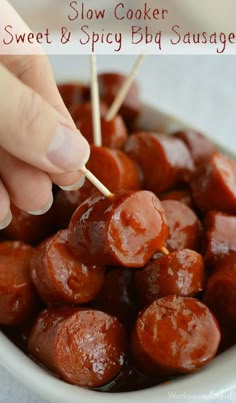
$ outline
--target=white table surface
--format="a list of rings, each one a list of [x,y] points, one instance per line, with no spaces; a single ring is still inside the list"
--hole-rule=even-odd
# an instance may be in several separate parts
[[[200,57],[196,56],[190,57],[154,56],[146,59],[139,73],[138,78],[141,86],[142,98],[152,104],[158,106],[167,111],[175,114],[194,124],[206,132],[213,138],[236,152],[236,57]],[[0,403],[46,403],[17,382],[6,370],[0,367]],[[52,63],[57,76],[63,79],[78,78],[86,79],[88,72],[88,59],[84,57],[59,57],[53,57]],[[98,63],[99,69],[129,71],[134,59],[133,57],[108,57],[99,57]],[[230,403],[224,400],[213,403]]]

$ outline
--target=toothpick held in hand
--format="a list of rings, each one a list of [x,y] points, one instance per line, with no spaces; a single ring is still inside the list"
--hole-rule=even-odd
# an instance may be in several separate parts
[[[145,55],[139,55],[130,73],[127,77],[117,94],[105,118],[106,121],[109,121],[113,119],[119,110],[128,92],[136,74],[140,66],[144,59]]]
[[[100,104],[98,87],[97,72],[96,58],[95,54],[90,56],[91,68],[91,86],[92,108],[93,130],[93,139],[94,145],[98,146],[102,146],[101,122],[100,117]]]
[[[168,249],[164,246],[160,249],[161,251],[164,255],[168,255],[169,253]]]
[[[113,193],[112,193],[98,180],[95,175],[94,175],[85,167],[84,166],[81,170],[89,181],[106,197],[110,198],[114,196]]]

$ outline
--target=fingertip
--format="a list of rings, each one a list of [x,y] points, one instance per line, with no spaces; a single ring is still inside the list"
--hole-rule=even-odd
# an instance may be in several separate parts
[[[11,210],[9,210],[7,215],[0,223],[0,230],[4,229],[4,228],[8,227],[9,223],[10,224],[12,220],[12,215]]]
[[[67,191],[71,191],[79,189],[84,185],[85,181],[85,177],[83,174],[78,181],[71,185],[65,186],[59,186],[62,190]]]
[[[48,210],[49,211],[53,203],[53,194],[51,193],[50,197],[47,203],[40,209],[39,210],[27,211],[29,214],[34,215],[36,216],[45,214]]]
[[[48,148],[46,156],[49,161],[58,168],[65,172],[70,172],[77,171],[86,164],[89,158],[90,154],[90,149],[89,145],[87,141],[80,132],[64,125],[65,124],[58,124],[55,134]]]

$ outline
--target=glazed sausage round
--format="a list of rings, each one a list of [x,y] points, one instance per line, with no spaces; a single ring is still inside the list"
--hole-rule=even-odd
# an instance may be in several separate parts
[[[165,214],[169,231],[169,235],[166,244],[168,250],[185,249],[192,249],[198,251],[199,249],[202,232],[202,227],[200,222],[194,211],[187,206],[180,202],[172,200],[163,200],[162,204]]]
[[[30,275],[30,262],[34,254],[34,249],[30,246],[19,241],[0,242],[0,324],[11,325],[18,325],[29,319],[35,310],[37,301]]]
[[[203,290],[204,282],[204,267],[202,255],[194,251],[186,249],[182,249],[170,253],[148,263],[143,270],[136,271],[135,276],[135,282],[136,288],[141,305],[144,306],[151,303],[157,299],[163,297],[173,294],[180,296],[193,296]]]
[[[207,137],[200,133],[196,131],[192,130],[186,130],[184,131],[180,131],[175,133],[174,136],[180,139],[185,143],[188,148],[189,149],[194,161],[195,165],[198,166],[202,164],[206,164],[216,150],[214,144]]]
[[[128,133],[125,124],[121,115],[116,115],[112,120],[106,121],[104,117],[101,117],[101,127],[102,145],[106,147],[115,148],[119,149],[123,147],[127,139]],[[86,116],[76,120],[76,125],[77,127],[90,144],[94,143],[92,119],[85,115]]]
[[[152,191],[156,194],[166,191],[175,187],[182,183],[189,182],[194,170],[194,166],[192,158],[189,151],[183,142],[180,140],[167,135],[148,132],[141,132],[130,135],[125,145],[125,152],[136,161],[140,168],[143,175],[144,188]]]
[[[192,181],[191,184],[192,195],[197,207],[204,213],[210,210],[218,210],[226,213],[233,214],[236,212],[236,166],[235,162],[229,159],[217,151],[213,155],[207,164],[199,168]]]
[[[180,373],[186,373],[194,371],[206,364],[215,356],[220,342],[220,333],[218,325],[213,315],[206,305],[196,299],[171,295],[166,297],[159,299],[146,308],[140,314],[132,335],[131,346],[133,357],[140,371],[155,376],[172,375]]]
[[[98,147],[91,145],[91,151],[89,160],[86,166],[110,191],[133,190],[139,190],[141,187],[141,175],[135,162],[131,159],[123,152],[120,150],[110,149],[106,147]]]
[[[204,251],[204,259],[205,263],[209,268],[218,262],[222,258],[232,252],[236,252],[236,217],[234,216],[215,211],[210,211],[206,216],[204,223],[205,232],[204,239],[203,247]]]
[[[49,239],[44,241],[37,249],[34,257],[31,262],[31,272],[32,280],[42,300],[49,305],[76,304],[86,303],[94,299],[99,292],[104,282],[104,268],[97,266],[87,266],[73,256],[68,245],[67,236],[67,230],[62,230]]]
[[[118,374],[124,363],[126,350],[125,332],[122,326],[116,318],[102,312],[89,309],[81,309],[70,307],[55,308],[48,309],[44,311],[39,315],[31,332],[28,344],[29,353],[49,369],[53,371],[66,381],[73,384],[93,388],[105,384],[112,379]]]
[[[75,256],[86,264],[91,264],[132,267],[140,267],[144,266],[153,254],[153,253],[162,248],[167,238],[168,232],[163,209],[159,200],[153,193],[146,191],[138,191],[134,192],[125,192],[115,195],[110,198],[97,194],[86,200],[75,212],[71,219],[69,227],[68,238],[71,249]]]
[[[224,257],[222,260],[218,262],[209,278],[208,279],[204,295],[204,301],[214,313],[220,324],[224,325],[231,329],[235,331],[236,327],[236,253],[233,253]]]

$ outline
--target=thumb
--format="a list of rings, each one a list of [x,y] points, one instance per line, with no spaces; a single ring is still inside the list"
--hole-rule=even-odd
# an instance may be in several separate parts
[[[38,94],[29,87],[24,84],[8,71],[4,66],[0,64],[0,146],[19,159],[24,161],[51,174],[76,171],[86,164],[89,157],[89,146],[87,142],[80,132],[73,127],[71,122],[67,121],[65,117],[61,115]]]

